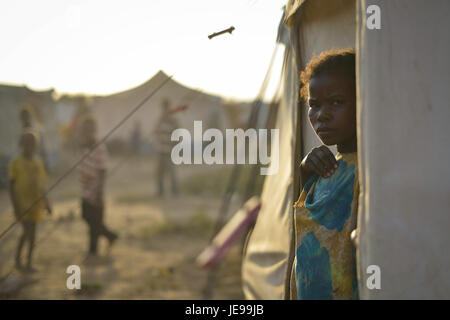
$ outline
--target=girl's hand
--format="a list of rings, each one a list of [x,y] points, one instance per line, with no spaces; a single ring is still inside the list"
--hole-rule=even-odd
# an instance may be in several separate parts
[[[358,247],[358,242],[356,229],[355,229],[351,232],[350,237],[350,238],[355,249],[356,248]]]
[[[302,172],[305,176],[309,176],[314,173],[321,177],[326,178],[330,177],[335,171],[338,166],[338,164],[332,152],[324,145],[322,145],[311,150],[307,156],[302,160],[301,164],[301,168]]]

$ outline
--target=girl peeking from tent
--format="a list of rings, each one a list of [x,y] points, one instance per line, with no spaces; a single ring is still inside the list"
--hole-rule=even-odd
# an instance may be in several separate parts
[[[43,219],[43,211],[46,210],[50,215],[52,210],[49,202],[45,194],[45,188],[46,172],[42,160],[36,154],[39,147],[39,137],[37,133],[30,129],[25,129],[20,138],[21,155],[11,160],[8,171],[10,184],[9,185],[10,197],[17,221],[20,222],[23,228],[23,233],[20,238],[16,254],[15,265],[17,269],[29,272],[34,272],[35,270],[32,265],[32,258],[36,235],[36,224]],[[27,259],[25,267],[22,265],[21,258],[22,250],[25,243],[28,245]]]
[[[324,145],[312,149],[303,159],[300,166],[302,190],[299,198],[295,205],[295,220],[296,250],[292,273],[292,297],[299,299],[358,299],[355,257],[355,251],[350,235],[356,227],[357,205],[359,190],[357,170],[356,101],[355,72],[355,52],[351,49],[325,51],[312,59],[301,75],[302,85],[302,97],[307,102],[310,124]],[[337,145],[338,155],[334,156],[328,146]]]

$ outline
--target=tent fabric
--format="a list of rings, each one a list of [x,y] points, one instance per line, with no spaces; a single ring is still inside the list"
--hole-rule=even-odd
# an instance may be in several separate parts
[[[450,295],[450,257],[448,253],[450,217],[450,169],[448,165],[450,138],[449,118],[450,46],[447,35],[450,28],[450,2],[446,0],[424,1],[376,1],[381,10],[381,30],[370,30],[366,28],[366,8],[370,3],[360,0],[358,4],[357,40],[358,110],[359,129],[358,133],[361,192],[360,196],[358,248],[360,298],[365,299],[448,299]],[[377,265],[380,269],[381,289],[369,289],[366,284],[372,273],[366,273],[369,265]]]
[[[130,120],[124,123],[114,134],[111,138],[127,141],[134,130],[137,123],[145,121],[146,125],[141,127],[143,136],[149,136],[155,128],[161,113],[161,109],[160,105],[162,100],[168,98],[171,108],[175,108],[185,104],[189,107],[185,112],[181,112],[174,115],[182,128],[187,128],[193,135],[193,121],[199,119],[203,119],[203,127],[205,131],[208,128],[218,128],[221,130],[231,127],[231,122],[223,107],[223,102],[221,97],[196,90],[187,87],[173,79],[168,80],[168,76],[161,70],[150,79],[144,83],[134,88],[124,91],[106,96],[97,96],[93,98],[92,111],[98,121],[98,132],[99,136],[104,136],[110,131],[113,125],[118,123],[128,114],[132,111],[134,107],[163,83],[167,81],[133,116]]]
[[[292,185],[293,159],[295,116],[296,87],[298,80],[295,70],[293,57],[288,47],[285,52],[283,79],[284,89],[278,110],[275,128],[279,129],[279,169],[277,173],[266,178],[261,196],[262,206],[247,245],[242,267],[243,289],[246,299],[285,299],[285,282],[287,278],[288,266],[288,259],[293,229],[293,202]]]
[[[303,4],[307,0],[289,0],[286,5],[285,8],[285,17],[284,22],[287,26],[291,26],[293,19],[292,19],[297,12],[298,10]]]

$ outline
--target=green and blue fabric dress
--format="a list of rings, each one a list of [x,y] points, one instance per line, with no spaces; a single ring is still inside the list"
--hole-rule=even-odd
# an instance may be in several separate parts
[[[337,154],[338,167],[330,177],[324,178],[313,175],[305,184],[298,200],[294,205],[295,211],[296,254],[292,272],[292,296],[297,299],[308,300],[343,299],[358,299],[358,293],[356,273],[355,250],[351,242],[350,233],[356,228],[359,187],[357,175],[357,153]]]

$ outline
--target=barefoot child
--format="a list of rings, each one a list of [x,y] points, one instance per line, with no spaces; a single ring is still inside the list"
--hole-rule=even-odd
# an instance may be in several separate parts
[[[80,164],[78,168],[79,172],[79,178],[82,190],[82,216],[89,226],[89,253],[88,258],[97,255],[97,246],[99,237],[103,235],[107,238],[111,247],[117,238],[117,235],[108,229],[103,222],[104,210],[104,186],[106,175],[106,164],[107,150],[105,145],[101,144],[96,147],[97,142],[96,133],[96,122],[94,118],[90,117],[85,117],[80,124],[80,157],[89,153],[86,157]],[[92,147],[96,148],[91,151]]]
[[[15,264],[17,269],[21,270],[23,267],[21,260],[21,255],[24,244],[28,243],[28,252],[26,266],[25,270],[31,272],[35,271],[32,265],[32,258],[36,235],[36,223],[43,219],[43,213],[44,207],[51,215],[51,209],[47,197],[44,196],[44,186],[46,178],[46,174],[43,163],[36,155],[39,143],[38,135],[33,130],[25,130],[22,134],[20,138],[21,155],[11,160],[8,171],[9,175],[9,189],[10,197],[16,219],[20,222],[23,228],[23,233],[20,237],[16,255]]]
[[[312,59],[301,76],[303,86],[302,95],[309,105],[308,114],[311,126],[324,145],[311,150],[301,162],[301,194],[294,206],[296,210],[295,215],[296,252],[292,275],[292,297],[300,299],[358,299],[355,256],[350,234],[356,227],[357,201],[359,192],[357,173],[356,107],[355,74],[355,55],[353,49],[325,51]],[[338,154],[335,158],[328,146],[337,145]]]

